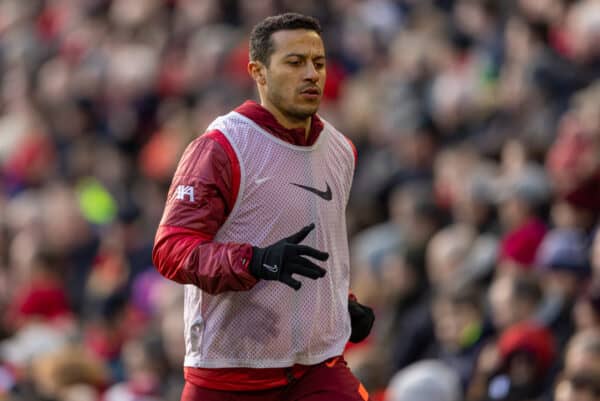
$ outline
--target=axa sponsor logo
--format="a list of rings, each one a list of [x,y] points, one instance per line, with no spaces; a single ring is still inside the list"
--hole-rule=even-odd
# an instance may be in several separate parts
[[[193,186],[183,185],[178,185],[175,190],[174,195],[175,195],[175,199],[180,200],[189,200],[190,202],[194,202],[194,188]]]

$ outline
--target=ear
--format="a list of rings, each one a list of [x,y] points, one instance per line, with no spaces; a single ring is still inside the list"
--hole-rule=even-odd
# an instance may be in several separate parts
[[[259,85],[266,85],[266,69],[264,65],[259,61],[249,61],[247,68],[249,74],[255,81]]]

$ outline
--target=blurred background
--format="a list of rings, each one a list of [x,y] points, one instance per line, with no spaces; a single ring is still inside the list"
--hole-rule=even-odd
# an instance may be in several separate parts
[[[183,382],[182,287],[161,278],[152,266],[151,248],[170,180],[184,147],[215,118],[257,94],[246,72],[249,30],[262,17],[285,11],[296,11],[320,18],[328,57],[328,76],[321,114],[356,143],[359,159],[348,212],[352,258],[352,289],[361,302],[373,306],[378,319],[367,341],[347,348],[346,359],[376,401],[546,400],[567,401],[600,401],[600,71],[600,0],[0,0],[0,400],[57,401],[178,401]]]

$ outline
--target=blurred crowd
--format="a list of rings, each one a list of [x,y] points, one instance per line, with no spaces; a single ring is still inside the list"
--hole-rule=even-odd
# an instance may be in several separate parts
[[[596,401],[600,398],[600,12],[599,0],[0,0],[0,400],[57,401],[178,401],[182,387],[183,327],[181,287],[162,278],[152,266],[151,248],[170,180],[183,149],[215,117],[257,95],[246,71],[249,30],[263,17],[287,10],[318,17],[324,28],[328,77],[320,114],[354,141],[360,155],[348,211],[353,293],[377,312],[374,330],[365,342],[347,347],[346,358],[375,401]]]

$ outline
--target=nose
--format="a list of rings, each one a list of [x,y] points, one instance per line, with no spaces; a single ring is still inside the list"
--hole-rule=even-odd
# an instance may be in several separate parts
[[[309,81],[314,82],[318,81],[319,77],[319,73],[316,68],[314,64],[311,62],[307,62],[306,65],[305,75],[305,79]]]

